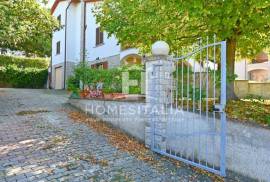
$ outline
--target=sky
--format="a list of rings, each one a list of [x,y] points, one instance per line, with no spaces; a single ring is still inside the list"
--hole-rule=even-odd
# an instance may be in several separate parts
[[[47,8],[51,8],[55,0],[48,0],[48,4],[46,6]],[[36,0],[37,2],[41,2],[41,0]],[[42,5],[43,5],[43,4],[42,3]]]
[[[51,8],[51,7],[53,4],[54,0],[49,0],[48,3],[47,7]]]

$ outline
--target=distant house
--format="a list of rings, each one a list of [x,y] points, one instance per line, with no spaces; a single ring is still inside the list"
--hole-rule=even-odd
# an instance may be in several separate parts
[[[108,37],[107,33],[102,31],[100,27],[96,22],[96,20],[92,12],[92,10],[97,3],[101,3],[101,0],[55,0],[51,10],[52,15],[58,19],[59,23],[59,28],[53,32],[52,49],[51,80],[50,86],[55,89],[62,89],[66,88],[66,80],[72,73],[74,66],[81,61],[85,61],[92,67],[106,69],[118,66],[122,64],[136,64],[141,63],[142,59],[138,52],[138,50],[133,48],[127,49],[123,49],[114,36]]]
[[[11,56],[25,56],[25,52],[21,51],[12,50],[5,48],[0,48],[0,55]]]
[[[238,61],[236,62],[235,67],[235,73],[238,77],[237,76],[237,80],[248,80],[258,82],[270,82],[270,62],[268,58],[268,54],[264,52],[262,52],[258,54],[255,59],[250,62],[246,61],[247,60]]]

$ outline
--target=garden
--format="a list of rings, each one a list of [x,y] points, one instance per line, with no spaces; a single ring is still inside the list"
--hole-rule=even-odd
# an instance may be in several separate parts
[[[96,69],[91,67],[84,63],[80,63],[74,70],[74,75],[68,78],[68,90],[72,92],[72,97],[78,98],[91,99],[93,98],[98,99],[122,99],[126,98],[126,94],[122,93],[122,78],[123,80],[122,74],[129,72],[129,80],[136,80],[141,81],[141,73],[144,69],[144,67],[140,65],[124,66],[116,68],[108,69]],[[129,94],[134,94],[136,95],[141,94],[141,88],[138,84],[138,86],[131,86],[129,90]],[[83,87],[85,89],[79,89]]]

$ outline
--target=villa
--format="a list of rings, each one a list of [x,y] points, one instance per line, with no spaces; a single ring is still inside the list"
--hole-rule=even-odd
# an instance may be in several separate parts
[[[107,33],[102,31],[100,27],[97,23],[92,10],[98,2],[98,0],[86,0],[82,1],[76,0],[55,0],[51,10],[52,15],[56,17],[59,22],[59,28],[53,32],[51,67],[50,69],[51,77],[50,87],[56,89],[65,89],[67,78],[71,75],[75,65],[82,61],[89,63],[89,66],[93,67],[106,69],[116,67],[123,64],[141,63],[142,59],[138,52],[139,52],[136,48],[123,49],[114,36],[108,37]]]

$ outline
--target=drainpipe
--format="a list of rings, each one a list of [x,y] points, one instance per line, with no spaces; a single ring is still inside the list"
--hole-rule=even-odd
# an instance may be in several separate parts
[[[84,0],[83,9],[83,30],[82,37],[83,35],[82,40],[83,38],[82,42],[83,46],[82,44],[82,61],[84,66],[85,66],[86,56],[86,3]],[[84,89],[85,87],[84,83],[82,83],[82,88]]]
[[[86,55],[86,27],[87,29],[86,24],[86,3],[84,0],[84,7],[83,11],[84,15],[83,18],[84,16],[83,23],[83,63],[85,63]]]
[[[73,1],[70,1],[65,11],[65,43],[64,48],[65,46],[64,62],[64,89],[66,89],[66,73],[67,57],[67,19],[68,15],[67,17],[68,10],[72,2]]]
[[[52,64],[52,57],[53,53],[51,53],[50,64],[50,69],[49,82],[49,86],[48,86],[50,90],[52,87],[52,85],[51,87],[52,83],[52,70],[53,72],[52,67],[53,69]]]

